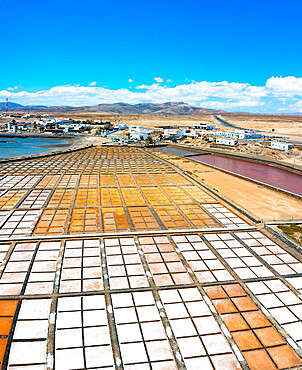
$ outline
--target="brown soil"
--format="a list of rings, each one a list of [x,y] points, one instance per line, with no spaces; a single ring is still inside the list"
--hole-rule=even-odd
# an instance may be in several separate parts
[[[245,210],[252,215],[263,222],[278,220],[284,220],[301,219],[302,201],[298,199],[266,187],[217,170],[203,164],[196,163],[191,160],[164,153],[156,152],[157,155],[168,160],[174,164],[185,170],[191,175],[204,184],[214,190],[219,194]]]

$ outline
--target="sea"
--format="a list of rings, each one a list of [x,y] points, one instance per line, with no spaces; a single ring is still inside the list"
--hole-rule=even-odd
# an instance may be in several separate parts
[[[69,145],[67,141],[62,139],[42,138],[29,138],[7,137],[5,138],[0,138],[0,159],[12,158],[13,157],[44,153],[60,148],[60,150]]]

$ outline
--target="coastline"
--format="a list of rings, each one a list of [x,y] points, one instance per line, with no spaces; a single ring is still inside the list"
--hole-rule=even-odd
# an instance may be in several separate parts
[[[104,138],[95,136],[81,135],[76,135],[72,136],[68,135],[63,135],[57,136],[46,134],[47,135],[39,134],[7,134],[1,133],[0,138],[8,137],[13,138],[47,138],[63,140],[67,141],[66,145],[61,143],[59,144],[43,145],[39,147],[45,148],[49,148],[49,151],[45,151],[41,153],[37,153],[29,155],[17,156],[6,158],[0,158],[0,163],[6,163],[12,161],[12,162],[20,160],[28,159],[41,158],[59,154],[67,153],[76,151],[84,149],[93,146],[100,145],[111,140]]]
[[[72,135],[62,135],[42,134],[37,134],[33,133],[29,134],[7,133],[0,133],[0,139],[3,138],[7,138],[11,139],[15,138],[24,139],[28,138],[39,139],[44,139],[63,140],[68,142],[65,144],[53,144],[52,147],[56,147],[62,145],[71,145],[78,139],[76,136]],[[50,145],[41,145],[41,147],[50,147]]]

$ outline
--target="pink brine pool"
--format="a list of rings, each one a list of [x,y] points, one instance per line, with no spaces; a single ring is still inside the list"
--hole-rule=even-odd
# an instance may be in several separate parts
[[[218,168],[229,171],[266,184],[279,188],[302,196],[302,176],[279,168],[267,165],[226,157],[215,155],[197,155],[195,156],[190,156],[190,158],[202,163],[212,165]]]

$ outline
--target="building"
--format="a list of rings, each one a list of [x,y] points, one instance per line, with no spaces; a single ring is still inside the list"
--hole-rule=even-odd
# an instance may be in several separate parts
[[[181,132],[183,132],[184,136],[187,136],[186,137],[194,139],[197,138],[204,136],[204,135],[201,131],[201,129],[185,129]]]
[[[129,127],[128,129],[130,134],[133,132],[139,132],[144,130],[143,126],[129,126]]]
[[[147,138],[149,135],[149,133],[138,132],[135,132],[131,133],[130,137],[132,138],[130,139],[136,140],[138,141],[147,139]]]
[[[240,139],[258,139],[262,137],[263,135],[260,134],[253,130],[249,130],[235,129],[235,135],[237,135],[237,138]]]
[[[169,128],[165,128],[164,131],[164,137],[167,138],[179,138],[185,136],[185,130]]]
[[[86,125],[79,124],[61,125],[60,123],[59,127],[62,128],[63,128],[63,132],[66,133],[79,132],[79,131],[81,127],[86,127]]]
[[[135,131],[130,132],[130,138],[138,141],[147,139],[148,137],[152,132],[152,130],[142,129],[141,130]]]
[[[237,139],[245,140],[252,139],[258,139],[262,137],[262,135],[253,130],[245,130],[237,129],[234,131],[228,131],[230,132],[224,131],[214,131],[210,134],[213,135],[221,137]]]
[[[8,132],[12,133],[16,133],[17,131],[17,124],[9,122],[8,124],[7,122],[7,128]]]
[[[285,142],[276,141],[272,141],[271,144],[271,148],[273,149],[282,150],[286,151],[294,148],[294,144],[289,143]]]
[[[218,131],[213,131],[215,132],[211,133],[212,135],[226,138],[231,138],[236,139],[238,138],[238,134],[233,133],[235,132]]]
[[[199,123],[201,124],[196,124],[192,127],[195,129],[206,130],[215,130],[216,126],[214,125],[210,125],[205,123]]]
[[[24,115],[20,118],[26,119],[35,118],[38,116],[35,114],[25,114],[27,115]]]
[[[237,139],[227,138],[216,138],[215,142],[217,143],[215,144],[226,145],[233,146],[237,145],[238,142]]]

